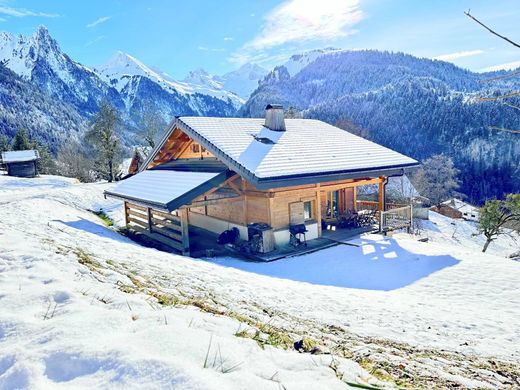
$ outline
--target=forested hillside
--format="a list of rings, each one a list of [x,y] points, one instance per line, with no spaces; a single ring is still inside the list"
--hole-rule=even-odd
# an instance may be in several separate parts
[[[438,153],[446,153],[452,157],[461,173],[462,191],[473,202],[479,202],[490,197],[500,197],[505,193],[520,190],[520,140],[517,134],[489,130],[489,125],[515,129],[520,128],[520,111],[497,102],[479,102],[477,96],[504,93],[520,86],[520,78],[504,78],[487,83],[481,81],[498,74],[479,74],[464,70],[446,62],[421,59],[406,54],[371,51],[337,51],[319,57],[297,73],[291,76],[285,66],[277,67],[266,77],[241,110],[241,114],[247,116],[261,116],[266,103],[276,102],[302,110],[305,117],[316,118],[338,125],[350,120],[356,125],[366,129],[365,136],[382,144],[421,160]]]
[[[31,137],[48,146],[52,151],[56,151],[56,147],[67,139],[75,139],[81,136],[86,129],[87,123],[85,119],[77,113],[74,107],[57,99],[52,98],[31,83],[22,79],[0,63],[0,136],[4,135],[9,139],[13,138],[17,131],[22,128],[26,128]]]

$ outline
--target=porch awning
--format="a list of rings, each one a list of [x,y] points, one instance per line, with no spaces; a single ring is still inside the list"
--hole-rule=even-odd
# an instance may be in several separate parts
[[[121,182],[112,190],[105,191],[106,196],[117,198],[125,200],[157,209],[165,210],[170,212],[190,202],[194,199],[226,181],[233,173],[228,170],[221,172],[201,172],[166,170],[146,170],[135,175]]]

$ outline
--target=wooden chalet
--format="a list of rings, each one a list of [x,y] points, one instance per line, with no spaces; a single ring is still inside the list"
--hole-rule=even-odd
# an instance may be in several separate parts
[[[29,177],[34,177],[38,175],[37,162],[40,157],[38,150],[24,150],[22,151],[10,151],[2,152],[2,163],[6,166],[8,176]]]
[[[358,186],[377,184],[379,188],[377,206],[380,211],[385,209],[385,184],[388,177],[401,175],[408,169],[419,164],[413,159],[318,120],[306,119],[284,119],[282,106],[267,105],[265,118],[178,117],[174,119],[161,141],[141,166],[139,173],[122,182],[114,190],[106,191],[106,195],[124,200],[124,207],[127,226],[185,253],[189,253],[189,226],[195,226],[218,234],[233,227],[238,228],[241,240],[249,240],[248,226],[256,223],[268,229],[277,247],[289,244],[291,225],[305,225],[307,240],[322,236],[322,221],[333,220],[337,214],[357,207],[356,196]]]

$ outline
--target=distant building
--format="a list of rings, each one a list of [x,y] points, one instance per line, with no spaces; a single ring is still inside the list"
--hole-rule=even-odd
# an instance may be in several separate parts
[[[451,218],[458,219],[463,219],[478,222],[479,220],[479,208],[455,198],[444,202],[439,206],[431,209],[441,214]]]
[[[2,164],[6,165],[7,171],[8,176],[28,177],[34,177],[38,175],[37,162],[40,157],[37,150],[26,150],[22,151],[14,151],[2,152]]]

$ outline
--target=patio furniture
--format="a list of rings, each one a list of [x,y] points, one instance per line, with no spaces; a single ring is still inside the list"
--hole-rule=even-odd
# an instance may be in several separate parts
[[[358,214],[355,210],[347,210],[342,214],[338,215],[337,220],[338,218],[338,227],[341,228],[352,228],[359,227]]]

